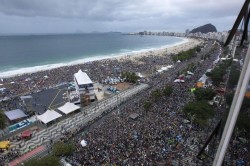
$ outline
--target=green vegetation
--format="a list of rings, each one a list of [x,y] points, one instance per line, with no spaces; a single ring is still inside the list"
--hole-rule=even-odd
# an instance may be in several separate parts
[[[68,143],[58,142],[53,147],[52,155],[47,156],[40,159],[35,158],[28,161],[24,163],[24,166],[55,166],[59,166],[61,165],[59,159],[60,156],[64,156],[71,155],[73,153],[74,149],[74,145],[72,143]]]
[[[70,155],[73,153],[74,149],[74,145],[71,143],[66,143],[68,144],[61,142],[56,143],[53,147],[53,153],[55,156],[59,156]]]
[[[250,132],[250,117],[247,113],[243,112],[241,112],[238,117],[236,125],[239,130],[247,130],[245,131]]]
[[[205,74],[210,77],[213,82],[213,85],[218,86],[219,86],[220,82],[224,81],[223,80],[223,77],[226,73],[227,68],[231,65],[232,61],[232,59],[228,59],[230,60],[226,60],[224,61],[218,66],[209,73]]]
[[[236,125],[239,130],[247,130],[245,131],[250,132],[250,115],[249,111],[250,113],[249,107],[250,109],[250,99],[245,97],[243,101],[239,115],[237,121]],[[231,106],[233,100],[234,94],[235,93],[231,93],[226,95],[226,101],[227,105]]]
[[[247,111],[250,107],[250,99],[246,97],[245,96],[241,107],[241,111]],[[227,105],[231,106],[232,100],[233,102],[234,93],[230,93],[226,95],[226,101]]]
[[[202,47],[201,46],[197,46],[196,48],[196,52],[200,52]]]
[[[238,82],[240,75],[240,70],[235,68],[236,67],[232,67],[231,70],[228,82],[229,86],[232,88],[236,86]]]
[[[122,72],[121,74],[121,78],[125,78],[127,82],[136,83],[139,78],[139,76],[138,76],[133,72]]]
[[[194,93],[196,100],[200,101],[203,100],[212,100],[213,98],[216,94],[215,90],[214,90],[210,88],[197,88],[194,92]]]
[[[51,155],[53,156],[47,156],[40,159],[35,158],[28,161],[24,163],[24,166],[61,166],[60,162],[58,157]]]
[[[194,116],[194,122],[202,126],[205,126],[207,124],[209,119],[213,117],[214,113],[213,109],[212,108],[206,101],[196,101],[198,102],[193,102],[189,103],[185,106],[183,110],[186,115],[187,116],[192,115],[190,116]]]
[[[6,126],[6,119],[5,118],[2,110],[0,110],[0,129],[4,129]]]
[[[154,100],[154,101],[158,101],[161,97],[162,95],[160,90],[158,89],[155,90],[151,93],[153,94],[151,94]]]
[[[226,95],[226,101],[227,105],[231,106],[232,100],[233,102],[234,93],[230,93]]]
[[[170,96],[172,94],[173,90],[172,86],[167,85],[167,87],[166,85],[164,89],[163,90],[163,94],[166,96]]]
[[[145,101],[143,105],[146,112],[147,113],[150,109],[152,107],[152,103],[149,101]]]
[[[189,65],[184,69],[180,71],[177,72],[177,77],[181,74],[186,74],[188,70],[189,71],[192,72],[198,67],[193,63],[189,63],[191,64],[187,64]]]
[[[196,56],[196,49],[198,47],[185,51],[178,53],[180,54],[174,55],[173,54],[172,58],[174,62],[179,61],[177,60],[184,61],[190,59],[191,59],[191,58]]]
[[[206,55],[202,55],[201,58],[203,60],[210,58],[210,54],[204,54]]]

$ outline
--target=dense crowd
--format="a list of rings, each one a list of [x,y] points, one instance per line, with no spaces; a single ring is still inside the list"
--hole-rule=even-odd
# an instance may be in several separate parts
[[[106,59],[98,61],[88,62],[82,64],[67,66],[35,73],[26,74],[14,77],[7,78],[3,78],[0,82],[4,87],[8,89],[8,93],[6,93],[4,97],[10,97],[22,95],[43,90],[56,85],[73,81],[73,74],[77,72],[81,69],[86,72],[93,81],[101,82],[102,80],[107,78],[107,76],[111,76],[118,75],[120,71],[136,72],[140,72],[146,74],[150,74],[154,71],[156,71],[157,66],[164,65],[170,65],[171,60],[171,56],[158,56],[151,55],[131,59],[133,57],[125,56],[124,58],[116,59]]]
[[[5,163],[7,163],[20,156],[20,153],[18,151],[10,149],[10,151],[8,153],[4,155],[0,155],[0,165],[3,166],[4,166]],[[2,152],[0,153],[5,153],[3,152]]]
[[[196,156],[190,151],[189,146],[200,146],[202,142],[206,139],[207,133],[200,131],[199,126],[188,124],[183,120],[187,118],[181,111],[185,104],[190,101],[194,100],[194,96],[190,93],[190,89],[206,70],[213,65],[213,58],[207,60],[197,67],[191,79],[185,81],[185,83],[173,83],[174,76],[177,76],[177,71],[185,68],[190,63],[196,63],[200,61],[199,57],[187,61],[176,65],[174,69],[166,73],[153,75],[149,82],[152,88],[148,91],[146,91],[136,97],[119,108],[111,114],[93,125],[89,130],[77,137],[73,138],[76,149],[73,155],[66,158],[73,163],[80,163],[84,165],[100,165],[105,164],[128,165],[171,165],[174,161],[181,164],[184,157],[189,159],[184,164],[198,163]],[[171,85],[174,89],[170,97],[164,97],[158,101],[155,102],[152,108],[149,112],[145,112],[142,105],[143,105],[144,101],[153,100],[150,95],[153,90],[162,88],[166,85]],[[135,112],[140,115],[137,121],[129,118],[129,115]],[[88,143],[86,147],[81,147],[80,142],[84,139]]]

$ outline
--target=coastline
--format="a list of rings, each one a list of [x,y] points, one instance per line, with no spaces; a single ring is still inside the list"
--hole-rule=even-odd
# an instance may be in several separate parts
[[[146,49],[137,51],[133,51],[130,53],[122,53],[114,54],[107,56],[98,56],[87,58],[81,59],[66,63],[61,63],[44,65],[31,67],[27,67],[8,71],[4,71],[0,73],[0,79],[3,78],[9,78],[16,77],[28,74],[34,74],[32,73],[47,71],[63,67],[67,67],[84,64],[85,63],[97,61],[110,59],[111,60],[121,60],[125,58],[125,57],[130,59],[131,60],[135,61],[139,57],[152,55],[161,56],[165,54],[170,54],[174,53],[175,54],[179,52],[187,50],[194,47],[200,43],[201,42],[196,39],[187,38],[183,38],[182,37],[183,41],[169,45],[162,46],[159,48]]]

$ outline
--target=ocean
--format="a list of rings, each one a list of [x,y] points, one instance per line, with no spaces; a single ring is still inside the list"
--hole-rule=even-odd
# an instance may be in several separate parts
[[[147,36],[129,35],[125,35],[118,33],[99,33],[97,34],[74,34],[40,35],[28,35],[6,36],[0,36],[0,78],[20,74],[55,68],[63,66],[82,63],[90,61],[115,57],[125,55],[131,55],[136,53],[168,47],[186,42],[187,39],[175,37],[163,36]]]

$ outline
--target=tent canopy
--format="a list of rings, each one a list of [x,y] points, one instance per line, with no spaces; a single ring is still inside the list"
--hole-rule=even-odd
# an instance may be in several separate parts
[[[23,138],[30,137],[32,134],[30,130],[25,130],[27,131],[22,132],[21,137]]]
[[[20,96],[21,100],[30,99],[34,98],[33,97],[29,95],[27,96]]]
[[[201,83],[205,84],[208,77],[204,74],[202,76],[198,81],[199,82],[203,82]]]
[[[48,110],[43,114],[41,115],[37,115],[37,119],[44,123],[45,124],[46,124],[62,116],[62,115],[53,110]]]
[[[134,119],[132,120],[136,120],[139,116],[139,114],[135,113],[131,113],[133,114],[130,114],[129,118]]]
[[[82,70],[79,70],[78,72],[74,74],[74,76],[76,79],[78,84],[81,85],[88,84],[92,84],[93,83],[89,77],[85,72],[82,72]]]
[[[9,147],[10,145],[10,141],[1,141],[0,144],[0,149],[5,149]]]
[[[204,83],[202,82],[197,82],[196,86],[199,87],[199,88],[204,86]]]
[[[13,120],[19,119],[22,118],[27,117],[27,116],[22,110],[18,109],[15,110],[7,111],[4,112],[5,114],[8,118],[8,119],[12,121]]]
[[[66,103],[62,106],[57,109],[65,114],[68,114],[77,110],[81,108],[80,107],[72,103],[68,102]]]

